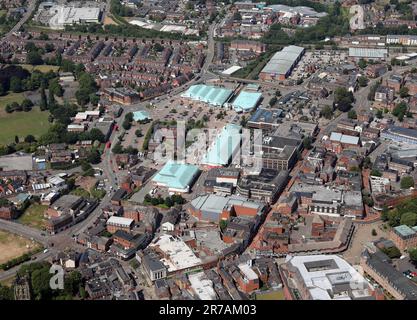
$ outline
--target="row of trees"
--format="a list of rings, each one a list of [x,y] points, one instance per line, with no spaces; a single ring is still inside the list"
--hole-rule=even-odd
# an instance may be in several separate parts
[[[153,197],[148,194],[144,197],[144,204],[147,205],[152,205],[154,206],[163,205],[170,208],[171,207],[177,204],[181,205],[185,203],[185,199],[182,196],[178,195],[174,195],[163,198],[161,196]]]
[[[34,104],[33,103],[30,99],[25,99],[19,104],[18,102],[14,102],[6,105],[5,110],[8,113],[24,111],[27,112],[31,110]]]

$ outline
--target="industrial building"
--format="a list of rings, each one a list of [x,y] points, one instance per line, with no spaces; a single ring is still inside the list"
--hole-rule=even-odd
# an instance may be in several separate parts
[[[64,29],[68,25],[87,23],[100,23],[101,12],[100,8],[96,7],[84,7],[80,8],[67,6],[63,6],[57,5],[50,8],[50,12],[54,12],[56,13],[50,20],[49,24],[52,29]]]
[[[199,85],[192,85],[186,92],[181,95],[181,97],[191,99],[195,101],[200,101],[217,107],[221,107],[228,101],[232,94],[233,90],[220,87],[205,85],[197,84]]]
[[[227,124],[222,130],[213,143],[208,149],[206,154],[202,160],[202,164],[208,167],[219,167],[227,165],[235,154],[240,151],[241,133],[240,135],[241,126],[232,124]]]
[[[266,204],[259,202],[250,200],[244,197],[238,196],[232,196],[228,197],[211,194],[199,196],[192,200],[188,211],[194,216],[203,221],[218,222],[222,219],[226,220],[233,216],[243,216],[252,217],[261,216],[266,210]]]
[[[265,66],[262,70],[259,75],[259,79],[264,80],[273,80],[277,79],[279,80],[283,80],[290,76],[292,71],[300,60],[304,53],[305,49],[301,47],[295,46],[287,46],[280,51],[275,53],[268,63]]]
[[[180,163],[170,160],[164,166],[154,177],[152,180],[156,185],[168,188],[169,192],[178,193],[185,193],[190,191],[191,187],[198,175],[200,171],[196,166],[189,164]]]
[[[388,51],[387,49],[379,48],[364,48],[352,47],[350,48],[349,49],[349,57],[354,58],[375,59],[386,59],[388,55]]]
[[[257,106],[261,100],[262,96],[262,94],[258,92],[255,92],[241,91],[237,97],[231,104],[231,105],[236,112],[248,112],[252,110],[257,107]]]
[[[381,132],[381,138],[394,141],[396,142],[400,142],[410,144],[417,144],[417,130],[413,129],[405,128],[397,126],[392,126],[388,128]]]

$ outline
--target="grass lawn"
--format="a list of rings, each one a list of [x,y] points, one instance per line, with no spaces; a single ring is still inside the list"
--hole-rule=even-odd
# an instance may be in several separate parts
[[[44,213],[48,207],[49,206],[37,204],[31,204],[19,218],[19,222],[25,225],[39,229],[43,230],[45,218],[44,217]]]
[[[256,300],[285,300],[283,291],[281,290],[279,291],[275,291],[264,293],[262,293],[256,294]]]
[[[30,240],[14,234],[2,231],[0,231],[0,264],[8,261],[14,258],[16,258],[28,252],[37,248],[39,244]]]
[[[34,107],[31,111],[27,112],[15,112],[8,114],[6,113],[4,117],[1,113],[0,116],[0,144],[6,144],[14,141],[14,137],[17,136],[22,139],[29,134],[31,134],[38,137],[47,132],[50,125],[48,121],[49,111],[43,111],[45,112],[40,111],[39,107]]]
[[[50,72],[48,71],[53,71],[55,72],[59,70],[59,66],[47,65],[36,65],[22,64],[21,67],[31,72],[35,70],[37,70],[43,73]]]
[[[90,197],[90,193],[86,190],[80,187],[79,187],[75,189],[70,192],[70,194],[83,197],[85,198],[89,198]]]
[[[25,98],[23,93],[15,93],[11,92],[4,96],[0,96],[0,118],[1,118],[8,115],[5,110],[6,105],[10,104],[14,102],[21,103]]]

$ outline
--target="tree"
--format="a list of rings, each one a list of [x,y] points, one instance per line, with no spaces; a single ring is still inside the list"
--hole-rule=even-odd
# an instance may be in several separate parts
[[[43,61],[41,56],[39,52],[37,51],[29,51],[26,57],[26,61],[28,64],[35,65],[39,65],[43,64]]]
[[[62,98],[64,91],[62,87],[58,81],[58,79],[54,79],[49,82],[49,88],[48,86],[49,92],[51,92],[55,95]]]
[[[136,137],[142,137],[143,136],[142,131],[141,129],[137,129],[135,132]]]
[[[362,58],[361,58],[358,63],[358,65],[361,69],[365,69],[367,65],[367,62]]]
[[[411,261],[416,265],[417,265],[417,248],[413,248],[413,249],[408,250]]]
[[[277,98],[275,96],[271,98],[269,102],[269,106],[271,107],[274,106],[277,102]]]
[[[377,236],[377,231],[374,229],[372,229],[372,236]]]
[[[382,175],[382,174],[379,170],[375,169],[372,169],[370,175],[372,176],[381,177]]]
[[[331,119],[333,116],[333,109],[331,108],[332,107],[327,105],[323,107],[321,111],[321,115],[325,118],[327,119]]]
[[[123,153],[123,147],[120,142],[117,142],[112,149],[112,152],[115,154],[119,154]]]
[[[348,91],[345,87],[339,87],[335,90],[334,95],[334,102],[338,109],[343,112],[347,112],[352,106],[354,99],[352,92]]]
[[[22,92],[22,82],[20,78],[13,76],[10,80],[10,90],[16,93]]]
[[[81,167],[84,172],[89,171],[91,169],[92,169],[91,163],[90,165],[88,162],[84,161],[81,163]]]
[[[21,104],[21,106],[24,112],[25,111],[30,111],[34,104],[33,103],[30,99],[24,99]]]
[[[167,207],[172,207],[174,204],[174,202],[171,197],[166,197],[164,203]]]
[[[219,226],[222,231],[223,231],[225,230],[228,224],[228,221],[223,219],[221,221],[220,219]]]
[[[305,137],[303,141],[303,146],[304,148],[309,150],[310,149],[312,148],[312,141],[310,137]]]
[[[14,111],[13,107],[9,104],[7,104],[5,108],[5,111],[8,113],[12,113]]]
[[[52,275],[49,271],[49,267],[45,265],[39,269],[34,270],[31,274],[31,279],[32,289],[36,299],[41,300],[50,298],[52,291],[49,283],[52,276]]]
[[[90,139],[94,141],[98,141],[102,143],[106,142],[105,141],[105,137],[103,133],[99,129],[95,128],[94,128],[89,131]]]
[[[351,119],[357,119],[357,115],[356,111],[352,109],[353,110],[349,110],[348,114],[348,118]]]
[[[14,141],[15,139],[15,143],[18,144],[19,142],[19,138],[16,134]]]
[[[363,162],[363,168],[367,169],[370,168],[371,168],[372,164],[371,160],[369,156],[365,157],[365,158]]]
[[[87,161],[92,164],[96,164],[100,163],[101,159],[101,156],[99,151],[95,149],[90,152],[89,153],[87,157]]]
[[[4,86],[1,82],[0,84],[0,96],[2,96],[6,94],[6,89],[5,91]]]
[[[129,130],[130,129],[132,125],[131,122],[126,119],[125,119],[123,123],[122,122],[122,126],[125,130]]]
[[[24,142],[28,143],[32,143],[36,141],[35,137],[32,135],[31,134],[27,135],[24,139]]]
[[[404,98],[408,97],[409,93],[409,91],[408,87],[403,86],[403,87],[400,88],[399,93],[401,98]]]
[[[5,285],[0,284],[0,300],[14,300],[14,296],[13,291],[11,287],[3,286]]]
[[[414,181],[413,177],[409,176],[403,176],[400,183],[401,189],[408,189],[412,187],[414,187]]]
[[[406,225],[410,227],[412,227],[416,225],[417,223],[417,213],[413,212],[409,212],[402,214],[400,220],[400,224],[402,225]]]
[[[381,119],[383,118],[383,114],[382,110],[378,109],[376,113],[376,118]]]
[[[393,115],[397,117],[399,121],[402,121],[407,112],[407,110],[408,108],[406,103],[405,102],[401,102],[395,106],[392,112]]]
[[[43,87],[41,90],[41,94],[40,109],[43,111],[48,109],[48,105],[46,95],[45,90]]]
[[[358,79],[358,83],[360,87],[366,87],[368,83],[368,79],[366,77],[362,76],[361,75]]]
[[[385,248],[381,250],[391,259],[401,258],[401,253],[399,249],[397,247],[393,246],[394,247]]]

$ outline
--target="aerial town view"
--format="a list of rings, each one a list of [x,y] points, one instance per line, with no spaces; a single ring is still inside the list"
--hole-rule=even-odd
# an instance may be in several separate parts
[[[255,301],[260,300],[417,300],[417,1],[405,0],[0,0],[0,300],[162,300],[167,307],[171,300]]]

